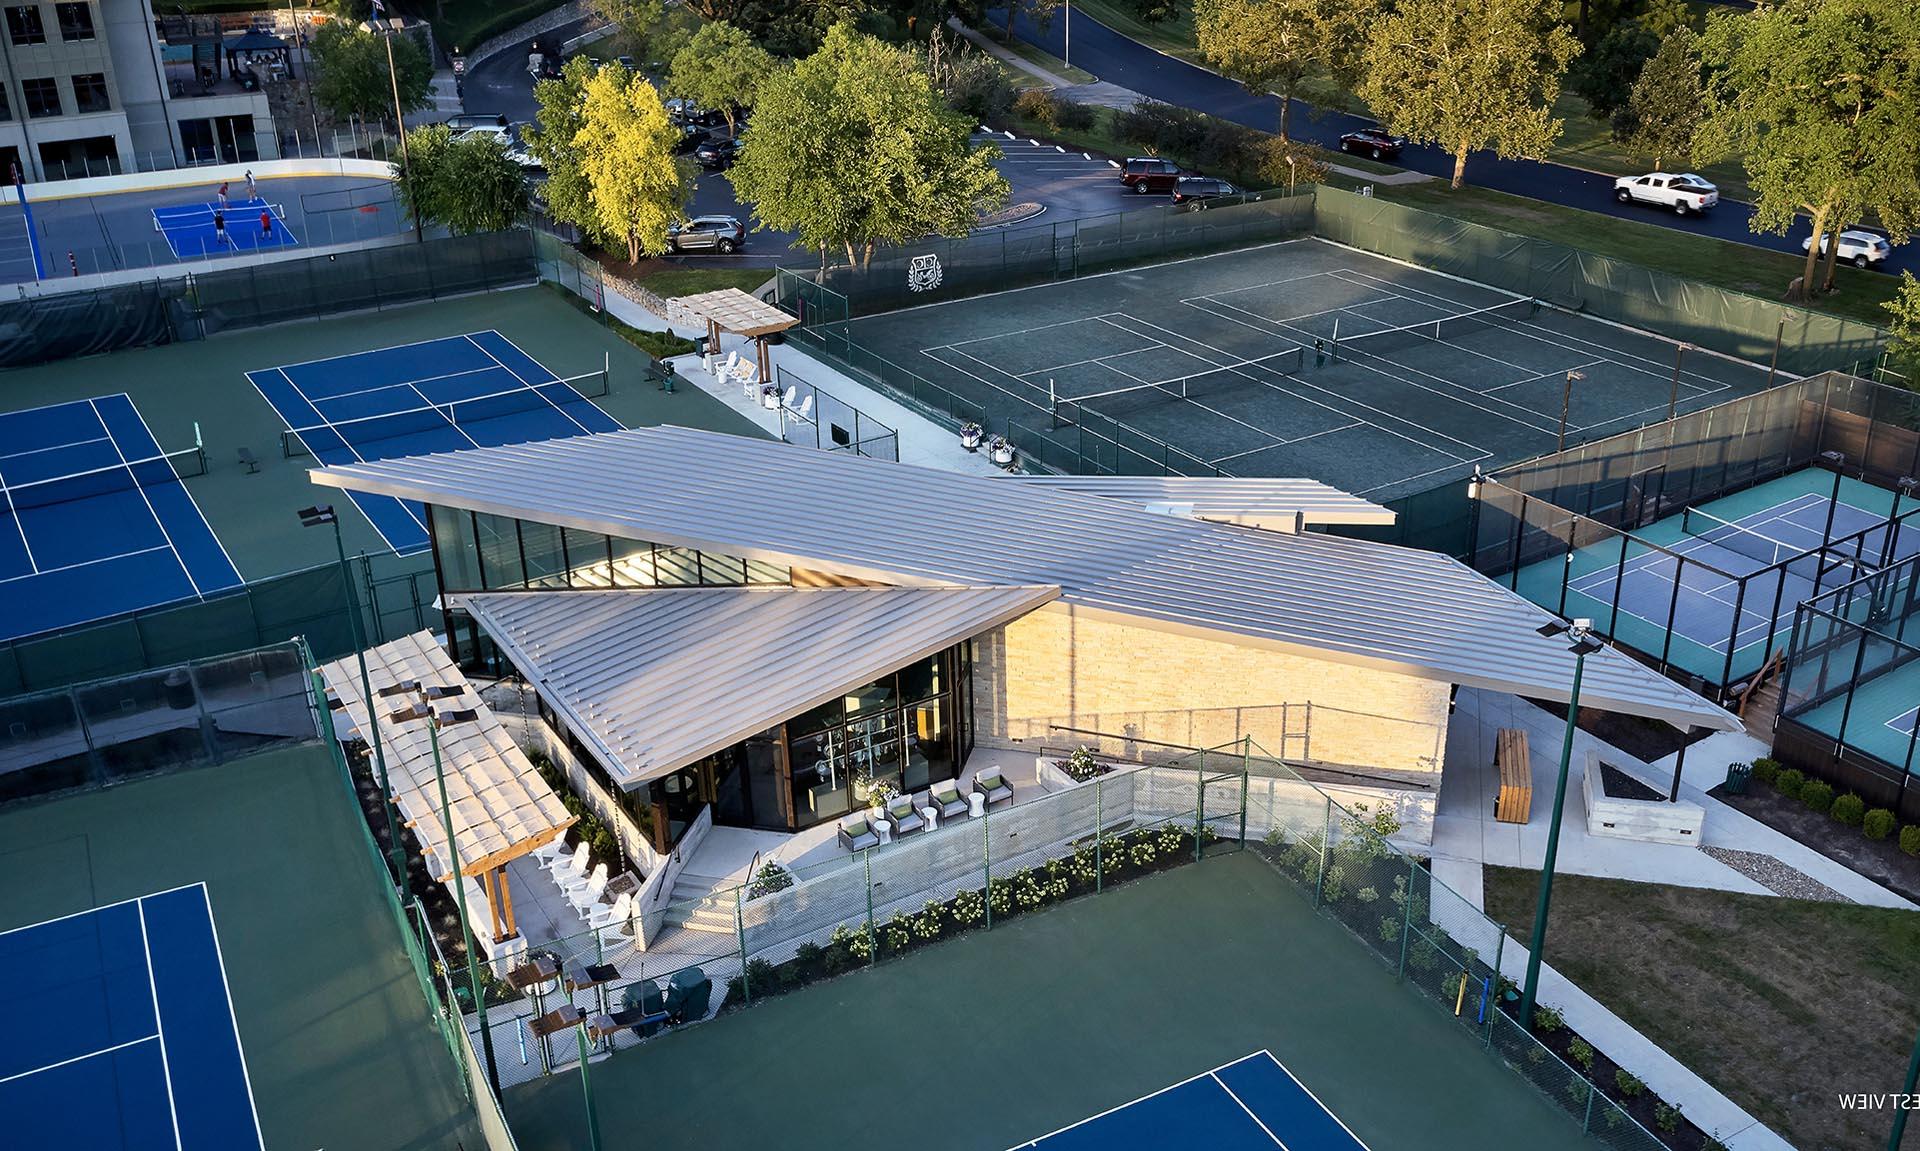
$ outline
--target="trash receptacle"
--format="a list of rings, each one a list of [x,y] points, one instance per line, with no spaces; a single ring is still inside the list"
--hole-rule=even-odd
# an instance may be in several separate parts
[[[1728,768],[1725,784],[1726,790],[1731,794],[1746,794],[1749,780],[1752,772],[1752,767],[1750,763],[1732,763]]]

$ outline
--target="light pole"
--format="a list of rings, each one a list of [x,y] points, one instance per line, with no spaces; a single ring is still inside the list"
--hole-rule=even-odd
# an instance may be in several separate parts
[[[448,866],[450,870],[468,963],[470,993],[478,1016],[488,1078],[493,1090],[498,1094],[499,1082],[479,971],[478,946],[470,922],[453,823],[437,734],[446,724],[474,721],[478,713],[473,709],[433,711],[431,701],[460,695],[463,689],[441,685],[423,686],[416,679],[381,689],[380,695],[386,697],[418,695],[413,703],[390,713],[389,720],[397,725],[422,720],[427,721],[439,800],[447,843]]]
[[[1564,451],[1572,386],[1575,381],[1586,379],[1585,373],[1577,370],[1570,370],[1566,373],[1563,388],[1563,398],[1556,452]]]
[[[381,32],[385,45],[396,118],[402,153],[402,179],[408,192],[408,198],[415,229],[417,242],[424,242],[423,228],[418,204],[412,193],[413,185],[404,118],[392,48],[393,26],[386,21],[384,0],[372,0],[374,18],[381,22]]]
[[[1694,350],[1694,346],[1689,343],[1683,342],[1677,344],[1667,420],[1670,422],[1676,417],[1678,392],[1684,355],[1688,352]]]
[[[1910,1097],[1914,1094],[1917,1082],[1920,1082],[1920,1034],[1917,1033],[1914,1048],[1909,1064],[1902,1092],[1903,1096]],[[1894,1119],[1888,1144],[1888,1151],[1899,1151],[1905,1129],[1908,1111],[1906,1107],[1896,1106]]]
[[[337,515],[331,505],[316,505],[302,509],[297,513],[304,527],[331,526],[347,601],[353,642],[361,683],[362,696],[367,705],[369,730],[366,734],[372,749],[389,843],[390,864],[398,876],[403,898],[403,906],[412,906],[412,897],[405,853],[393,815],[393,803],[388,771],[378,730],[378,721],[365,653],[366,644],[360,609]]]
[[[1573,641],[1570,650],[1576,657],[1549,831],[1531,940],[1520,1014],[1521,1025],[1531,1031],[1550,904],[1552,885],[1578,711],[1580,689],[1585,658],[1605,646],[1591,637],[1592,620],[1578,619],[1569,624],[1555,620],[1538,628],[1539,634],[1549,638],[1566,635]]]

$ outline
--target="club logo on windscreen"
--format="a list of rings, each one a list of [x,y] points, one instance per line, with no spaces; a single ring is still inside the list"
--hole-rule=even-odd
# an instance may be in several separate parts
[[[925,254],[913,257],[908,268],[908,284],[909,290],[916,293],[929,291],[939,286],[942,280],[942,269],[936,254]]]

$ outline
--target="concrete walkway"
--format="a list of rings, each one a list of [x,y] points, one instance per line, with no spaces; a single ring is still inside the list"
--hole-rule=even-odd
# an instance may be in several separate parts
[[[948,28],[987,54],[1011,68],[1037,78],[1054,90],[1059,91],[1075,87],[1074,82],[1020,56],[981,33],[963,24],[955,17],[948,20]]]

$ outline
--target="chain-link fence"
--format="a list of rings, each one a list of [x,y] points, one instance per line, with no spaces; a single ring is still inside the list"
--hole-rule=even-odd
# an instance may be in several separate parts
[[[402,243],[295,259],[279,259],[204,273],[68,292],[52,292],[0,302],[0,368],[15,367],[117,350],[195,340],[224,331],[457,296],[534,283],[539,274],[531,231],[517,230],[438,238],[419,243]]]

